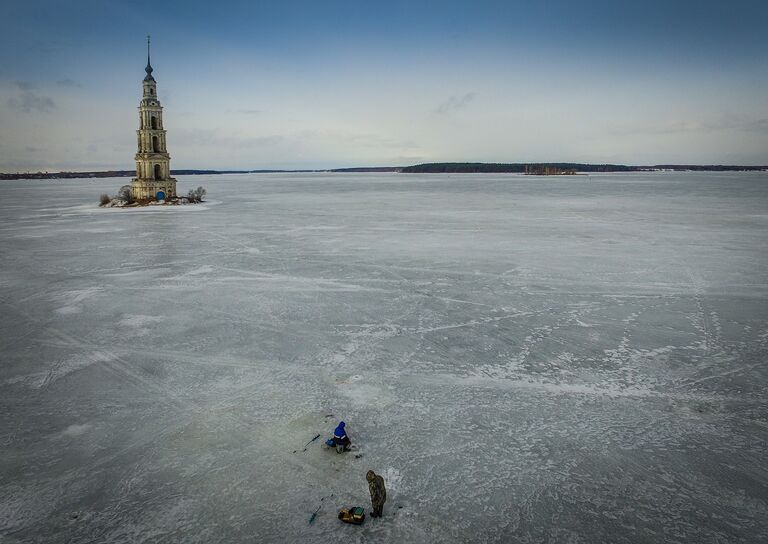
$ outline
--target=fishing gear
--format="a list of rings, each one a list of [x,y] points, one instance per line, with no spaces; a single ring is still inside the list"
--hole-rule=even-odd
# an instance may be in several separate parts
[[[308,442],[305,445],[302,451],[302,452],[306,451],[309,445],[316,440],[322,435],[318,434]],[[297,453],[298,450],[294,450],[293,453]]]
[[[333,494],[320,498],[320,504],[317,509],[313,512],[309,520],[309,524],[312,524],[316,518],[321,508],[322,508],[323,502],[325,499],[330,498],[334,496]]]

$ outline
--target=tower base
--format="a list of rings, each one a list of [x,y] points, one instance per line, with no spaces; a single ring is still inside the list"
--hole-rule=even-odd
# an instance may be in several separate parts
[[[175,178],[169,178],[165,180],[144,179],[140,178],[133,178],[131,184],[132,195],[134,199],[153,199],[160,200],[177,196],[176,189],[176,182]]]

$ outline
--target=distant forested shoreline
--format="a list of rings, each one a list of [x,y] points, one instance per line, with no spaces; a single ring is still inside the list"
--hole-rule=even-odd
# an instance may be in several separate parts
[[[665,165],[637,166],[614,164],[560,163],[491,163],[469,162],[451,162],[447,163],[427,163],[403,167],[358,167],[331,169],[282,170],[278,169],[244,170],[172,170],[170,175],[206,175],[262,173],[304,173],[321,172],[344,173],[385,172],[410,173],[515,173],[541,175],[560,174],[612,172],[673,171],[768,171],[768,165],[759,166],[741,165]],[[115,170],[111,171],[33,172],[0,173],[0,180],[92,178],[121,177],[135,176],[135,170]]]
[[[716,165],[669,165],[635,166],[612,164],[556,163],[426,163],[412,166],[404,167],[399,171],[403,173],[531,173],[536,174],[551,171],[558,171],[562,173],[621,172],[658,171],[668,170],[677,171],[759,171],[768,170],[768,166]]]
[[[199,170],[191,169],[170,171],[171,176],[182,175],[209,175],[232,174],[267,173],[301,173],[324,172],[400,172],[402,167],[351,167],[353,168],[288,170],[274,169],[244,170]],[[30,172],[0,173],[0,180],[39,179],[101,178],[122,177],[132,177],[136,175],[136,170],[113,170],[113,171],[41,172]]]

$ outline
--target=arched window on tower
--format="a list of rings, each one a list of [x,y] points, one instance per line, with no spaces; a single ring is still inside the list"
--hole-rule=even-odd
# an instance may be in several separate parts
[[[153,136],[152,139],[152,148],[153,152],[160,152],[158,138],[157,136]]]
[[[159,164],[155,164],[154,167],[154,179],[157,180],[162,180],[161,167]]]
[[[158,129],[158,126],[157,117],[153,115],[151,118],[151,128],[154,129]]]

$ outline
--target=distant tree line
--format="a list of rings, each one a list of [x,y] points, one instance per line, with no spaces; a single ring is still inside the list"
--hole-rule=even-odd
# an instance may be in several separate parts
[[[755,171],[768,170],[768,166],[712,165],[668,165],[634,166],[611,164],[559,163],[465,163],[427,163],[402,168],[401,173],[532,173],[537,174],[549,172],[554,173],[593,172],[625,172],[659,170],[692,171]]]
[[[20,173],[0,173],[0,180],[35,179],[60,179],[83,178],[131,177],[136,176],[136,170],[119,170],[115,171],[75,172],[52,172]],[[205,170],[171,170],[170,175],[203,175],[231,173],[249,173],[252,171],[227,171]]]
[[[768,171],[768,165],[758,166],[732,165],[668,165],[634,166],[610,164],[560,163],[491,163],[462,162],[458,163],[427,163],[404,167],[367,167],[318,170],[244,170],[228,171],[206,170],[172,170],[170,175],[224,174],[302,172],[391,172],[414,173],[544,173],[549,171],[554,173],[593,172],[626,172],[663,170],[686,171]],[[0,173],[0,180],[40,179],[85,178],[124,177],[135,176],[135,170],[116,170],[118,171],[73,172]]]
[[[299,173],[322,172],[399,172],[402,167],[357,167],[355,168],[348,168],[313,170],[304,169],[298,170],[263,169],[259,170],[228,170],[224,171],[214,170],[171,170],[170,175],[205,175],[228,174],[267,173]],[[136,170],[117,170],[115,171],[73,172],[34,172],[0,173],[0,180],[39,179],[61,179],[84,178],[131,177],[136,175]]]

